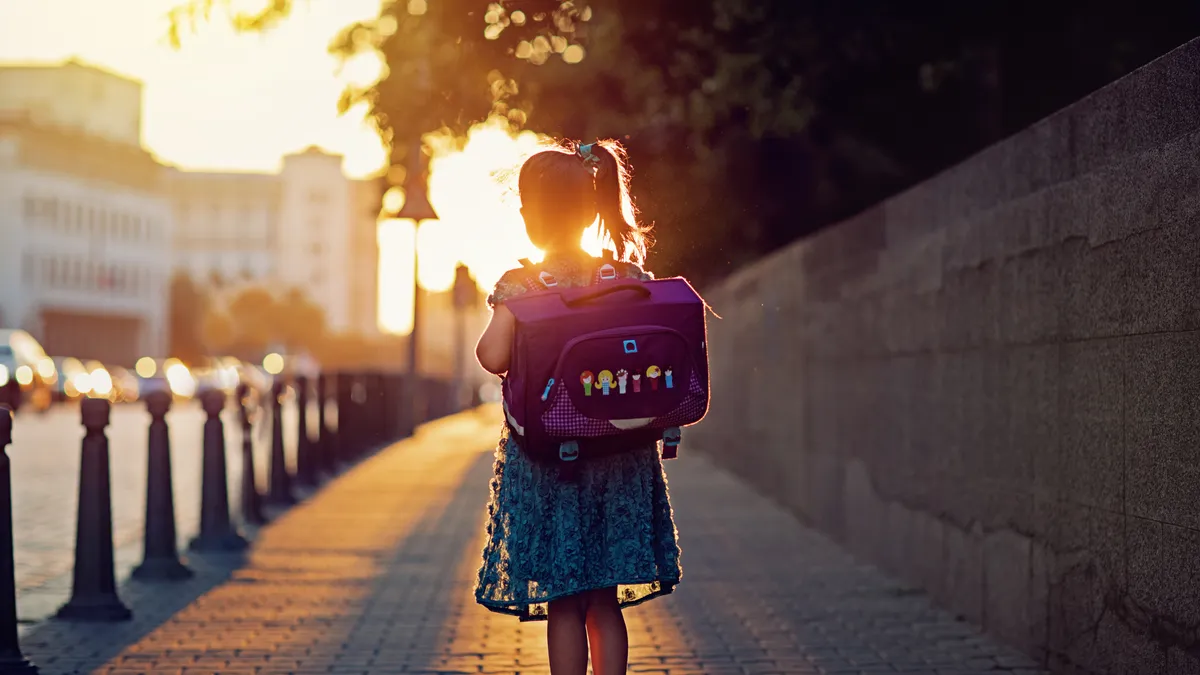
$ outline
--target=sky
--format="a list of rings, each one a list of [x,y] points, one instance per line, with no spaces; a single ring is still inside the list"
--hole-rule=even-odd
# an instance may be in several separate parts
[[[182,48],[175,50],[166,43],[167,13],[180,0],[0,0],[0,62],[26,61],[53,62],[73,57],[143,81],[143,143],[163,161],[192,169],[275,170],[283,155],[313,145],[344,155],[346,173],[359,178],[381,167],[386,157],[376,135],[363,121],[363,109],[339,118],[336,103],[346,82],[374,78],[379,62],[370,55],[339,74],[339,63],[325,48],[343,25],[377,16],[380,0],[298,0],[295,16],[264,35],[237,35],[219,20],[200,27],[194,34],[185,33]]]
[[[0,62],[59,62],[72,57],[143,82],[143,144],[163,162],[193,170],[278,170],[282,156],[314,145],[344,156],[344,171],[353,178],[372,174],[384,165],[387,156],[375,132],[364,122],[364,108],[338,116],[337,101],[347,83],[368,84],[379,76],[379,57],[370,54],[344,67],[326,48],[344,25],[377,17],[381,0],[297,0],[294,15],[265,34],[238,35],[219,19],[184,33],[181,49],[167,44],[168,12],[182,0],[0,0]],[[528,242],[515,200],[496,175],[512,172],[527,155],[540,149],[544,140],[527,131],[516,138],[490,124],[473,130],[463,151],[436,150],[430,169],[430,198],[441,220],[420,227],[420,283],[430,290],[444,290],[450,286],[459,260],[468,265],[480,286],[487,289],[520,258],[540,259],[540,252]],[[392,220],[380,224],[380,322],[386,330],[405,334],[411,327],[413,224]],[[234,0],[235,5],[251,8],[267,0]],[[587,247],[599,252],[599,240],[587,239]]]

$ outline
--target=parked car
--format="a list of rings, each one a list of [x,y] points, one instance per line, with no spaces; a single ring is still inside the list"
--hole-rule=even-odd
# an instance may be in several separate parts
[[[53,362],[46,354],[40,343],[25,331],[17,329],[1,329],[0,334],[0,402],[9,405],[15,412],[28,404],[35,410],[47,410],[52,402],[52,387],[57,378],[57,371]]]
[[[140,388],[138,378],[127,369],[117,366],[112,366],[107,368],[113,380],[114,393],[111,399],[114,403],[131,403],[139,400]]]
[[[195,396],[197,388],[196,379],[186,365],[176,358],[158,359],[144,357],[138,361],[135,369],[138,385],[139,396],[143,397],[153,391],[170,391],[176,400],[189,400]]]

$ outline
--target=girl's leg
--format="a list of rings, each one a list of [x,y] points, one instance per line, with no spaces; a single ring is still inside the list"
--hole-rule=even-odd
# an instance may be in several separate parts
[[[549,605],[547,635],[550,668],[552,675],[586,675],[588,659],[587,648],[587,637],[585,625],[586,611],[586,598],[581,594],[553,601]]]
[[[586,603],[586,625],[594,675],[620,675],[626,673],[628,658],[628,636],[626,626],[617,597],[616,588],[588,591]]]

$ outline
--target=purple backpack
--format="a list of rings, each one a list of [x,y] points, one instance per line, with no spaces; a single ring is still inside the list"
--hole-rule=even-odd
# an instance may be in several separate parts
[[[707,412],[709,396],[705,303],[683,277],[644,281],[617,274],[622,265],[608,257],[598,262],[589,286],[558,289],[552,276],[522,259],[530,292],[505,301],[516,320],[509,372],[503,382],[505,416],[521,447],[535,459],[564,462],[620,451],[664,440],[663,458],[675,458],[681,427],[699,422]]]

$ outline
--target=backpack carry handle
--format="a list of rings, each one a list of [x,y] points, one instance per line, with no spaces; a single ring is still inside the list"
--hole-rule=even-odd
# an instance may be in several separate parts
[[[588,287],[586,291],[577,295],[572,294],[570,298],[564,293],[563,300],[568,307],[574,307],[617,292],[626,291],[633,291],[637,293],[643,298],[648,298],[653,294],[641,281],[634,279],[629,279],[599,286]]]

